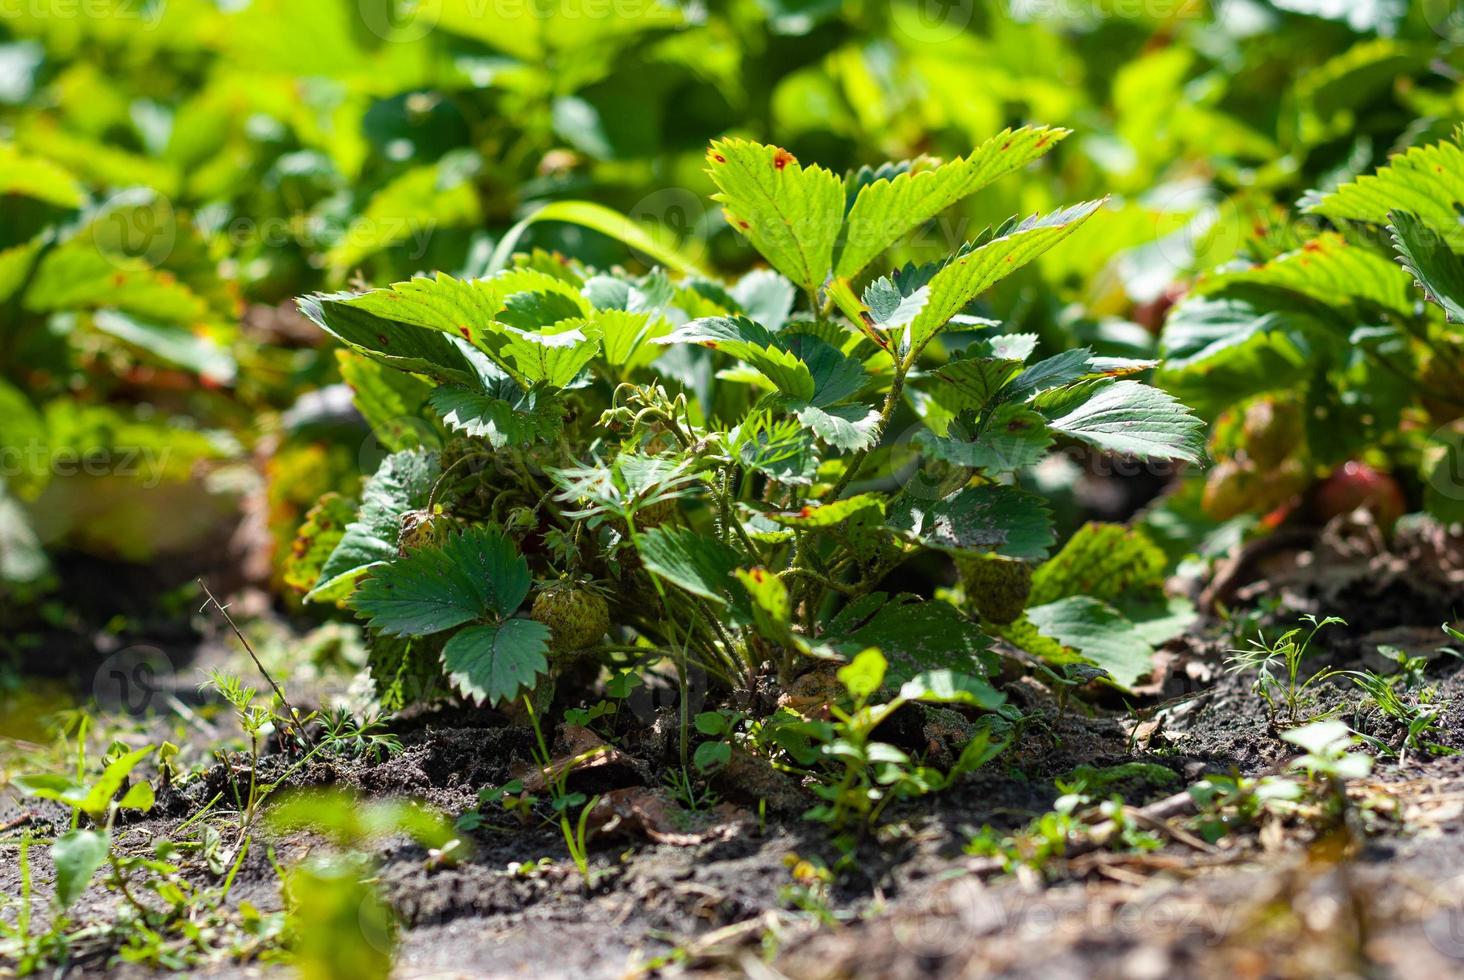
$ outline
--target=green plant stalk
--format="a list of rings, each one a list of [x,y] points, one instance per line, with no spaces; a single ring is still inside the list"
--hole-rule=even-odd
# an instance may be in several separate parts
[[[597,794],[581,811],[577,825],[572,825],[566,808],[561,806],[559,810],[561,831],[572,860],[581,874],[587,889],[592,883],[588,862],[586,838],[589,814],[600,798]],[[539,750],[539,764],[549,782],[551,795],[556,801],[565,799],[568,777],[573,765],[567,766],[560,772],[553,772],[552,758],[531,698],[524,694],[523,701]]]
[[[16,930],[23,945],[28,943],[31,925],[31,906],[33,887],[31,868],[29,858],[29,851],[31,843],[31,834],[28,829],[22,836],[19,849],[20,895],[20,906],[17,912]]]
[[[583,879],[586,888],[592,887],[593,881],[588,862],[587,833],[589,815],[602,797],[597,795],[588,801],[581,811],[575,829],[571,832],[568,814],[561,811],[561,827],[572,858]]]
[[[829,502],[837,501],[857,476],[868,456],[881,439],[892,417],[901,397],[906,374],[909,369],[909,361],[900,363],[892,376],[890,388],[876,424],[870,447],[857,452],[846,467],[844,472],[825,499]]]
[[[846,466],[839,479],[823,500],[830,502],[838,501],[857,476],[874,447],[878,446],[900,401],[906,376],[913,362],[912,358],[901,360],[891,353],[895,365],[890,387],[880,412],[869,447],[858,451]],[[828,588],[821,583],[815,582],[799,589],[792,601],[795,609],[803,608],[806,632],[811,628],[812,610],[819,606]],[[796,548],[790,559],[790,567],[812,572],[810,548]],[[814,596],[814,590],[822,586],[823,591]]]

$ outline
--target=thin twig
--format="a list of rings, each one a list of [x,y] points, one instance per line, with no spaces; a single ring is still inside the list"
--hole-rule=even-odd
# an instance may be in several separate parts
[[[26,811],[17,817],[0,825],[0,833],[6,833],[25,825],[36,819],[37,814],[30,811]]]
[[[1125,812],[1136,822],[1152,830],[1164,834],[1173,840],[1200,852],[1212,854],[1219,853],[1220,849],[1212,845],[1181,827],[1172,824],[1167,821],[1154,817],[1135,807],[1125,807]]]
[[[200,576],[197,581],[209,600],[205,607],[210,603],[216,608],[246,650],[261,674],[269,684],[280,701],[289,713],[296,728],[298,737],[304,741],[306,735],[299,713],[288,700],[283,689],[275,680],[263,664],[250,643],[229,614],[225,606],[219,602]]]

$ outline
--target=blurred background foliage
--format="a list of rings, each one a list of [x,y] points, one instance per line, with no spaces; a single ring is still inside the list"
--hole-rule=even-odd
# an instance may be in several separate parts
[[[1168,305],[1196,272],[1226,261],[1257,234],[1297,235],[1291,204],[1379,166],[1390,153],[1444,136],[1464,113],[1450,5],[1432,0],[894,0],[20,0],[0,20],[0,445],[0,621],[39,614],[56,626],[124,604],[130,589],[151,602],[228,555],[245,580],[268,581],[308,506],[329,489],[349,491],[382,457],[340,394],[337,355],[291,305],[297,294],[400,280],[422,270],[477,275],[509,228],[552,201],[590,199],[622,211],[705,266],[735,274],[755,258],[709,202],[702,155],[709,139],[731,133],[778,144],[838,171],[923,155],[958,156],[1006,126],[1039,121],[1076,132],[1024,178],[1004,181],[938,220],[892,259],[940,256],[1005,217],[1108,193],[1108,213],[988,297],[989,314],[1056,347],[1082,342],[1107,355],[1149,356]],[[546,220],[521,229],[520,247],[553,248],[597,264],[649,264],[617,242],[576,225]],[[65,585],[67,606],[38,602]]]

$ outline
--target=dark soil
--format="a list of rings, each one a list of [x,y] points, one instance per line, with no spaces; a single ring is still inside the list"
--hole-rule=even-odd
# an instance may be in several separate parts
[[[1328,832],[1274,821],[1205,849],[1173,837],[1157,852],[1098,850],[1050,866],[1046,878],[1029,870],[1002,877],[962,850],[979,827],[1013,830],[1050,810],[1077,768],[1147,763],[1102,790],[1138,807],[1168,797],[1207,774],[1279,772],[1296,751],[1278,737],[1289,719],[1272,717],[1251,688],[1253,675],[1227,672],[1224,651],[1240,643],[1226,623],[1211,617],[1170,647],[1136,719],[1098,692],[1060,712],[1048,690],[1028,679],[1010,686],[1011,699],[1037,718],[1007,753],[948,792],[891,811],[887,830],[860,842],[853,862],[828,892],[823,920],[790,900],[790,856],[839,861],[824,827],[801,820],[803,791],[774,781],[760,788],[769,803],[760,817],[746,779],[716,784],[723,801],[743,808],[741,825],[691,844],[654,843],[641,832],[600,835],[590,849],[599,880],[586,892],[555,826],[493,814],[494,827],[473,833],[474,856],[457,866],[431,869],[423,848],[395,839],[381,849],[379,884],[403,923],[397,966],[400,976],[620,977],[663,964],[666,972],[795,977],[1118,976],[1464,976],[1464,758],[1413,752],[1404,760],[1381,758],[1372,778],[1353,784],[1351,820]],[[493,713],[454,709],[420,715],[399,725],[404,751],[381,763],[321,758],[294,775],[292,785],[349,787],[370,796],[411,796],[456,815],[475,805],[479,789],[509,780],[529,760],[533,735]],[[1464,749],[1464,663],[1438,650],[1450,608],[1437,594],[1380,577],[1346,582],[1293,579],[1278,589],[1284,605],[1264,623],[1269,636],[1304,611],[1345,615],[1351,626],[1322,632],[1311,667],[1389,667],[1375,649],[1385,643],[1432,657],[1426,676],[1449,706],[1436,741]],[[617,743],[618,759],[574,776],[587,794],[657,785],[671,750],[669,717]],[[152,835],[166,833],[230,783],[222,765],[179,789],[163,791],[153,815],[128,827],[123,844],[141,849]],[[1344,679],[1321,684],[1307,714],[1333,709],[1356,729],[1397,748],[1404,734],[1394,722],[1367,710],[1357,688]],[[262,846],[251,849],[231,898],[268,910],[281,907],[277,875]],[[287,865],[323,843],[305,834],[275,841],[275,856]],[[104,916],[113,898],[94,887],[82,912]],[[18,872],[10,859],[0,865],[0,892],[16,894]],[[224,964],[216,975],[256,973],[257,964]],[[39,811],[33,823],[43,834],[55,811]],[[553,864],[526,874],[524,867],[546,856]],[[51,876],[37,848],[37,879]],[[81,972],[104,969],[100,951]]]

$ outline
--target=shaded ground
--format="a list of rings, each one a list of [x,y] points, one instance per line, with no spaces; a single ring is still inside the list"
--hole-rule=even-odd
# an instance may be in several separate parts
[[[1146,763],[1148,767],[1101,789],[1138,808],[1168,799],[1207,773],[1273,774],[1294,754],[1249,686],[1253,677],[1225,672],[1222,661],[1237,626],[1212,619],[1166,649],[1163,669],[1136,720],[1116,704],[1060,714],[1047,690],[1026,679],[1011,686],[1010,697],[1038,717],[1008,754],[948,792],[895,810],[886,831],[861,843],[854,866],[820,897],[796,899],[790,854],[832,864],[839,858],[822,828],[798,819],[805,801],[785,784],[762,788],[772,803],[761,819],[739,784],[718,784],[723,801],[743,807],[743,823],[690,845],[649,842],[640,830],[595,839],[590,859],[600,878],[588,894],[568,861],[557,827],[501,821],[474,834],[476,854],[459,866],[429,870],[423,848],[397,840],[382,851],[379,884],[404,924],[398,958],[399,976],[618,977],[660,967],[666,972],[802,977],[1109,976],[1464,976],[1464,756],[1426,755],[1381,761],[1372,778],[1353,784],[1348,819],[1326,831],[1273,819],[1210,846],[1190,835],[1163,831],[1164,847],[1149,852],[1100,848],[1007,876],[962,849],[983,824],[1011,832],[1050,810],[1077,768]],[[1310,667],[1384,667],[1376,645],[1388,643],[1432,658],[1425,676],[1448,704],[1437,741],[1464,748],[1464,673],[1458,660],[1438,651],[1449,603],[1434,590],[1381,574],[1348,577],[1332,561],[1321,578],[1255,579],[1289,606],[1267,630],[1305,610],[1346,614],[1351,627],[1324,634]],[[299,771],[292,784],[350,786],[372,796],[409,795],[456,814],[474,805],[478,790],[524,771],[533,737],[491,713],[454,710],[421,716],[401,726],[402,754],[378,764],[322,759]],[[588,794],[657,785],[668,744],[660,724],[618,746],[621,758],[575,776]],[[123,846],[139,849],[177,825],[229,782],[221,765],[178,792],[164,791],[151,818],[128,826]],[[1403,734],[1396,722],[1366,708],[1355,687],[1344,680],[1323,685],[1312,711],[1329,707],[1356,729],[1397,748]],[[268,910],[280,908],[278,877],[263,847],[252,849],[230,897]],[[288,866],[322,843],[296,834],[274,842],[275,856]],[[0,864],[0,892],[15,894],[18,873],[10,860]],[[210,971],[219,976],[269,972],[269,966],[225,964]],[[103,916],[113,899],[94,887],[83,908]],[[81,972],[101,971],[106,952],[98,949]],[[30,807],[40,832],[56,813]],[[551,865],[527,873],[522,868],[547,855]],[[0,826],[20,815],[14,807],[0,814]],[[51,877],[40,857],[37,880]]]

